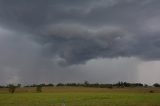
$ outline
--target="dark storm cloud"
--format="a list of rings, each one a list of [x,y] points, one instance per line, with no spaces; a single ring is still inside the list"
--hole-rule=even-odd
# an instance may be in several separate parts
[[[45,42],[47,48],[52,51],[48,51],[50,52],[54,52],[50,54],[56,55],[54,54],[61,56],[59,57],[63,58],[65,63],[72,64],[83,63],[88,60],[93,58],[104,57],[112,58],[122,56],[129,56],[130,54],[125,52],[126,46],[129,39],[131,38],[127,37],[128,33],[124,31],[120,28],[112,27],[105,27],[100,29],[94,28],[95,29],[90,29],[84,26],[79,25],[63,24],[59,24],[61,25],[55,25],[48,28],[46,29],[50,29],[43,35],[42,36],[43,41],[46,37],[47,38]]]
[[[113,58],[118,57],[123,57],[137,56],[141,58],[150,59],[159,58],[158,53],[159,55],[158,44],[158,39],[160,39],[159,35],[152,36],[155,33],[151,33],[152,35],[144,35],[139,28],[141,21],[145,21],[147,17],[151,18],[153,14],[158,14],[159,12],[157,11],[159,2],[152,0],[148,1],[144,0],[140,1],[136,0],[126,0],[122,1],[118,0],[109,0],[93,1],[89,0],[85,1],[56,1],[46,0],[45,2],[42,0],[27,0],[17,0],[13,1],[7,0],[1,0],[0,13],[0,21],[5,27],[12,28],[16,30],[32,33],[33,38],[44,44],[45,52],[54,57],[56,55],[63,59],[68,64],[72,64],[83,63],[90,59],[101,57]],[[148,52],[152,49],[153,53]],[[151,15],[147,13],[149,11]],[[156,44],[154,40],[156,40]],[[142,25],[143,28],[143,22]]]
[[[83,64],[93,59],[104,58],[110,58],[110,59],[122,57],[127,58],[134,57],[139,58],[143,60],[159,60],[160,58],[159,53],[160,55],[160,14],[160,0],[80,0],[11,0],[0,0],[0,30],[1,44],[0,48],[2,52],[0,56],[2,58],[1,64],[2,70],[7,70],[14,69],[19,74],[14,76],[23,76],[25,75],[33,77],[38,72],[33,70],[39,70],[40,75],[39,76],[45,73],[50,73],[52,69],[54,73],[59,73],[60,76],[64,69],[60,65],[66,65],[68,70],[75,70],[69,67],[72,65],[76,65]],[[64,73],[62,77],[68,77],[71,75],[64,76]],[[42,78],[41,77],[36,79],[37,81]]]

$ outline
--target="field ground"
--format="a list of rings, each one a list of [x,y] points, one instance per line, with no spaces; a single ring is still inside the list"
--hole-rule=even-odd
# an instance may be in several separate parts
[[[35,92],[35,88],[20,88],[15,91],[17,92],[13,94],[9,94],[7,89],[0,89],[0,106],[64,106],[61,104],[65,103],[65,106],[160,106],[160,89],[158,88],[115,88],[111,89],[103,88],[93,88],[73,87],[46,87],[48,88],[43,88],[43,90],[40,94]],[[153,90],[153,93],[149,92]]]

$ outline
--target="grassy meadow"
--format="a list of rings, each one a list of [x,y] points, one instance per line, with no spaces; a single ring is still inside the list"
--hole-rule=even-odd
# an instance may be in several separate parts
[[[160,89],[158,88],[111,88],[113,89],[105,88],[96,88],[76,87],[46,87],[44,88],[43,88],[41,93],[36,93],[36,92],[35,88],[19,88],[15,90],[17,91],[13,94],[8,93],[8,89],[4,88],[0,88],[0,106],[160,106]],[[62,104],[64,103],[65,105]]]

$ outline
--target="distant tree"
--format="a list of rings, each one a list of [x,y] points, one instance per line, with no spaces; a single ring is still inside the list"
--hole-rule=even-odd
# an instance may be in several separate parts
[[[114,86],[118,87],[122,87],[123,86],[123,82],[119,81],[118,83],[114,84]]]
[[[65,86],[65,84],[61,83],[59,83],[55,86]]]
[[[41,85],[37,85],[36,87],[36,91],[40,93],[41,91],[42,93],[42,86]]]
[[[108,88],[112,89],[113,87],[113,85],[112,84],[108,84],[107,88]]]
[[[17,87],[12,84],[9,84],[8,87],[9,93],[13,93],[12,94],[15,92],[16,88]]]
[[[160,84],[156,83],[152,85],[155,87],[160,87]]]
[[[143,84],[145,85],[143,86],[147,88],[149,86],[147,84]]]
[[[0,85],[0,88],[5,88],[5,86]]]
[[[132,85],[130,83],[124,82],[123,83],[124,87],[130,87]]]
[[[50,86],[50,87],[55,85],[53,84],[49,83],[51,84],[46,85],[49,86]]]
[[[89,82],[88,81],[84,81],[84,86],[89,86]]]
[[[17,84],[17,87],[20,88],[21,86],[21,84]]]
[[[46,85],[47,84],[43,83],[39,85],[42,87],[45,87]]]

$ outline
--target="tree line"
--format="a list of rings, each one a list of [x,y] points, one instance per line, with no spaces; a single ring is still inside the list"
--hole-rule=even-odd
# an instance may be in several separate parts
[[[87,81],[83,82],[85,83],[68,83],[66,84],[60,83],[55,86],[76,86],[89,87],[104,88],[111,88],[116,87],[120,88],[127,87],[141,87],[145,86],[146,88],[146,84],[137,83],[133,83],[123,82],[122,81],[114,84],[106,84],[94,83],[90,83]]]
[[[34,84],[28,85],[22,86],[24,87],[35,87],[39,86],[44,87],[53,87],[66,86],[81,87],[93,87],[104,88],[119,87],[117,88],[130,87],[147,87],[150,85],[139,83],[135,83],[123,82],[121,81],[114,84],[109,84],[93,83],[89,83],[88,81],[84,81],[84,83],[65,83],[51,84],[53,83],[47,84],[44,83],[40,84]],[[21,84],[16,84],[18,85],[12,84],[7,84],[9,85],[4,86],[6,85],[0,85],[0,88],[9,88],[14,86],[16,88],[20,88],[21,86],[22,88]],[[151,86],[155,87],[160,87],[160,84],[158,83],[156,83]]]
[[[117,83],[113,84],[106,84],[94,83],[90,83],[87,81],[83,82],[85,83],[65,83],[51,84],[52,83],[48,84],[44,84],[46,83],[40,84],[35,84],[23,86],[24,87],[35,87],[37,92],[41,92],[42,91],[42,87],[61,87],[65,86],[74,87],[88,87],[103,88],[117,88],[132,87],[148,87],[148,85],[147,84],[137,83],[133,83],[123,82],[121,81]],[[0,85],[0,88],[8,88],[8,90],[10,93],[14,93],[17,87],[18,88],[22,87],[21,84],[13,85],[15,84],[11,84],[4,86]],[[160,84],[158,83],[156,83],[151,86],[153,87],[160,87]]]

